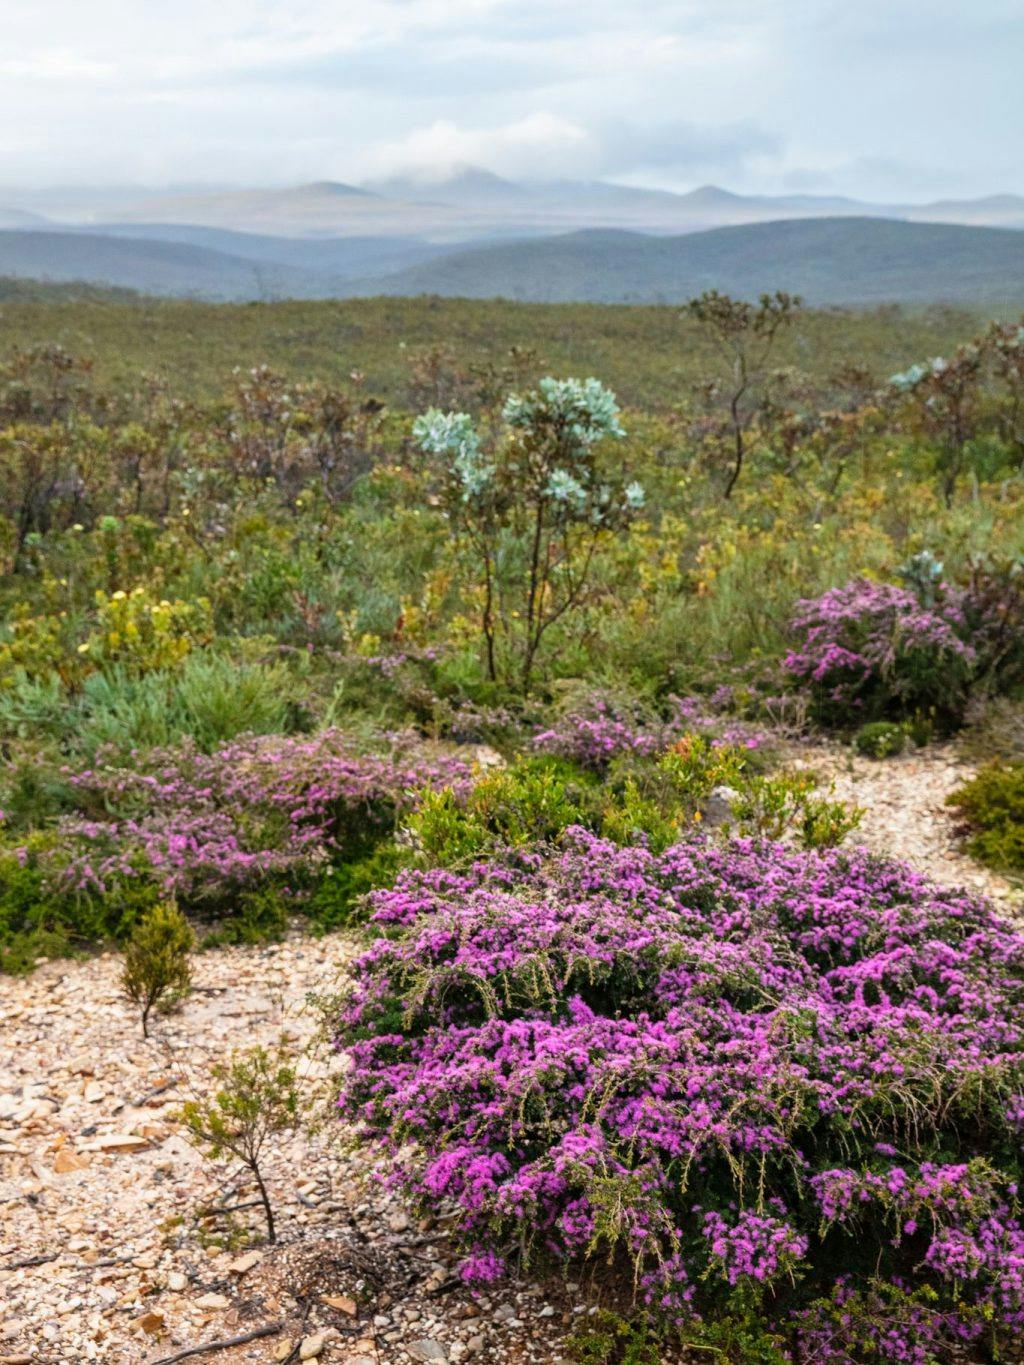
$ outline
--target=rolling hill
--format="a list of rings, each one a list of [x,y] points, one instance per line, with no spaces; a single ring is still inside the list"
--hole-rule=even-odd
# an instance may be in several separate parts
[[[54,282],[83,282],[130,289],[153,295],[242,301],[271,298],[341,298],[359,290],[365,279],[425,262],[445,253],[446,248],[407,238],[348,238],[326,239],[283,238],[186,225],[142,224],[135,226],[113,226],[104,230],[67,228],[41,231],[0,231],[0,275]]]
[[[1024,303],[1024,232],[867,218],[797,219],[729,227],[669,237],[610,230],[591,230],[458,248],[406,238],[283,238],[186,225],[143,224],[96,230],[0,231],[0,275],[29,279],[109,285],[157,295],[239,301],[290,298],[305,299],[387,295],[505,298],[533,302],[680,302],[712,287],[744,298],[779,288],[798,293],[812,304],[861,305],[890,301],[912,303],[954,302],[1000,310]]]
[[[62,232],[177,243],[207,249],[250,261],[283,266],[319,277],[311,287],[332,291],[340,280],[363,278],[400,269],[430,260],[458,247],[427,242],[419,238],[395,236],[295,237],[260,234],[199,225],[140,222],[136,224],[113,224],[98,228],[60,228]]]
[[[310,298],[309,272],[290,270],[287,266],[250,260],[195,244],[108,236],[84,232],[38,231],[1,231],[0,236],[0,275],[44,281],[101,284],[159,295],[235,300],[292,295]]]
[[[463,250],[368,283],[364,291],[403,295],[431,294],[475,298],[499,296],[527,301],[676,302],[713,288],[746,298],[774,288],[799,293],[812,303],[858,305],[885,301],[920,302],[972,302],[994,307],[1024,302],[1024,234],[1010,230],[916,223],[870,218],[836,218],[781,221],[722,228],[676,237],[659,237],[615,231],[585,231],[544,239]]]

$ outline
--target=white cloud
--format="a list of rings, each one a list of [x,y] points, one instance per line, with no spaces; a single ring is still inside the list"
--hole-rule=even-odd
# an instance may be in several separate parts
[[[894,160],[907,169],[906,184],[948,185],[949,191],[1024,190],[1018,147],[1022,106],[1018,58],[1024,44],[1024,13],[1019,0],[860,0],[520,0],[175,0],[37,0],[5,6],[0,78],[0,183],[104,179],[272,181],[367,177],[412,167],[471,161],[507,175],[615,174],[684,188],[698,180],[720,180],[737,189],[779,189],[787,177],[859,194],[884,187],[883,163]]]
[[[591,135],[580,125],[560,116],[541,111],[512,122],[488,129],[470,129],[447,120],[438,120],[401,138],[370,147],[364,157],[366,174],[420,173],[448,169],[467,164],[483,165],[499,174],[511,177],[541,178],[564,174],[568,165],[574,161],[595,159],[596,151]]]
[[[116,69],[109,63],[83,57],[65,49],[45,49],[19,57],[0,59],[0,76],[15,81],[21,80],[30,82],[71,81],[93,82],[110,78]]]

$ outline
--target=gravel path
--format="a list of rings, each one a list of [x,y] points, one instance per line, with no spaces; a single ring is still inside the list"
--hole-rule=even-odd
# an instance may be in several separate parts
[[[975,862],[960,849],[954,836],[955,821],[945,802],[947,796],[975,773],[975,767],[964,759],[953,746],[937,746],[884,761],[865,759],[843,745],[806,745],[793,752],[793,766],[806,766],[834,784],[834,796],[864,809],[861,825],[848,840],[903,859],[945,885],[962,886],[989,897],[1008,913],[1020,916],[1024,903],[1021,889]]]
[[[398,1200],[376,1181],[366,1152],[339,1150],[336,1126],[329,1116],[330,1070],[311,1043],[317,1022],[306,993],[332,991],[359,945],[355,936],[337,935],[262,947],[225,949],[196,957],[196,990],[180,1013],[157,1021],[148,1043],[117,988],[118,957],[44,964],[28,980],[3,979],[3,1045],[0,1049],[0,1363],[95,1361],[149,1365],[187,1346],[276,1327],[271,1334],[195,1359],[264,1362],[318,1358],[339,1365],[421,1362],[556,1362],[564,1358],[566,1335],[580,1320],[579,1287],[570,1283],[511,1285],[475,1298],[453,1278],[453,1251],[436,1223],[412,1223]],[[253,1194],[229,1166],[205,1162],[178,1133],[172,1116],[184,1098],[203,1088],[209,1065],[233,1046],[275,1042],[285,1035],[299,1052],[307,1089],[329,1121],[272,1142],[266,1166],[282,1239],[276,1248],[265,1247],[254,1208],[203,1217],[203,1211],[252,1200]],[[970,771],[949,749],[878,763],[850,756],[848,749],[803,747],[793,759],[834,780],[837,795],[866,807],[862,842],[905,858],[942,881],[986,892],[1009,910],[1019,910],[1021,894],[956,851],[943,798]]]
[[[330,1068],[304,1053],[318,1026],[307,992],[331,992],[359,944],[352,936],[334,935],[256,948],[230,948],[197,956],[194,993],[175,1016],[156,1020],[148,1042],[118,990],[119,959],[110,953],[84,962],[49,962],[25,980],[4,979],[4,1024],[0,1068],[0,1362],[110,1362],[145,1365],[188,1345],[231,1338],[268,1324],[283,1324],[275,1334],[197,1359],[264,1361],[304,1358],[334,1362],[557,1361],[557,1341],[578,1317],[572,1308],[573,1286],[557,1283],[548,1299],[537,1285],[510,1286],[476,1299],[453,1277],[455,1255],[437,1225],[411,1222],[400,1201],[379,1184],[366,1152],[341,1150],[329,1106]],[[190,1094],[202,1091],[208,1067],[231,1047],[285,1039],[303,1056],[298,1068],[327,1125],[271,1141],[266,1166],[281,1242],[268,1248],[258,1208],[204,1219],[202,1210],[252,1200],[255,1192],[226,1165],[204,1161],[176,1130],[173,1113]],[[233,1230],[232,1250],[218,1245]]]

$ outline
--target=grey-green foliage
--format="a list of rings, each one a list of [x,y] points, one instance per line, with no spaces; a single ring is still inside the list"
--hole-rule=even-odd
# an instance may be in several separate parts
[[[469,413],[431,409],[414,422],[413,437],[422,453],[439,461],[440,499],[452,528],[461,539],[481,585],[480,623],[489,680],[502,679],[529,693],[542,644],[548,648],[552,627],[561,626],[585,604],[593,562],[604,545],[640,514],[646,497],[642,485],[602,456],[602,444],[624,437],[615,395],[595,378],[561,380],[546,376],[533,391],[511,394],[503,407],[504,428],[484,438]]]
[[[57,672],[42,678],[34,678],[20,669],[8,683],[0,688],[0,735],[7,737],[30,738],[56,731],[66,710],[67,704]]]
[[[87,754],[103,745],[112,745],[121,750],[172,744],[189,735],[203,751],[242,733],[278,733],[288,728],[288,699],[294,696],[295,683],[284,664],[237,661],[227,655],[198,650],[174,670],[157,670],[139,677],[116,665],[87,676],[77,697],[69,696],[56,673],[39,680],[20,674],[0,690],[0,737],[62,738],[68,733]]]
[[[82,742],[90,749],[109,743],[121,748],[169,744],[190,735],[201,750],[208,750],[240,733],[275,733],[286,729],[287,699],[295,689],[283,664],[239,663],[224,655],[196,651],[179,669],[132,678],[117,668],[94,674],[84,682],[82,698]]]

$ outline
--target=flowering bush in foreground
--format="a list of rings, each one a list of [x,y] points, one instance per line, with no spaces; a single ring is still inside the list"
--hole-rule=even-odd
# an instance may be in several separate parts
[[[351,1059],[340,1111],[380,1145],[411,1197],[452,1206],[466,1244],[465,1278],[492,1280],[511,1259],[607,1257],[633,1267],[639,1300],[694,1340],[711,1341],[723,1322],[754,1323],[773,1359],[928,1361],[955,1341],[982,1341],[992,1350],[1024,1333],[1024,1231],[1017,1188],[1024,1172],[1024,940],[978,899],[940,889],[906,867],[859,852],[805,853],[770,844],[683,842],[658,855],[575,830],[554,859],[520,851],[515,862],[407,874],[372,898],[383,936],[358,963],[356,991],[343,1008],[337,1039]]]

